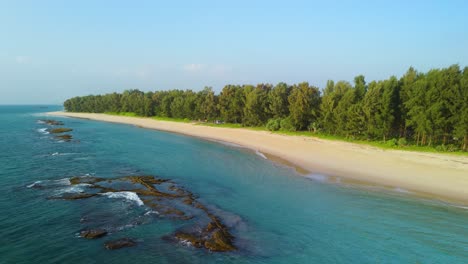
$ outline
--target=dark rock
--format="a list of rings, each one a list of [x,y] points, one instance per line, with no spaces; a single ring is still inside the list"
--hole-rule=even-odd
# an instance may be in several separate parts
[[[63,135],[59,135],[55,136],[56,138],[61,139],[66,141],[70,141],[72,138],[72,136],[67,134]]]
[[[136,243],[133,239],[127,238],[122,238],[117,240],[109,241],[105,242],[104,245],[106,249],[111,250],[119,249],[125,247],[132,247],[136,245]]]
[[[56,197],[51,197],[48,199],[57,199],[70,200],[74,200],[90,198],[91,197],[96,196],[96,194],[84,193],[67,193],[62,196]]]
[[[192,205],[193,201],[194,201],[192,197],[186,197],[182,202],[187,205]]]
[[[209,218],[208,223],[204,222],[204,224],[197,223],[190,231],[185,230],[177,232],[169,236],[170,241],[176,242],[177,241],[192,245],[196,248],[203,248],[210,251],[223,252],[236,250],[234,243],[234,236],[232,236],[228,227],[224,225],[219,217],[211,212],[206,206],[198,201],[193,193],[178,186],[169,180],[154,178],[156,177],[143,175],[144,176],[128,176],[111,179],[102,178],[90,176],[77,177],[73,177],[69,180],[72,185],[88,183],[87,190],[93,189],[93,193],[71,193],[65,194],[61,197],[55,197],[51,199],[75,200],[88,198],[99,195],[103,193],[128,191],[136,193],[147,207],[157,211],[159,215],[179,220],[188,220],[193,218],[193,215],[199,216],[203,219]],[[128,238],[124,238],[118,240],[105,242],[106,249],[118,249],[124,247],[134,246],[136,242]],[[92,239],[101,237],[107,234],[107,230],[97,229],[85,230],[80,233],[81,237]],[[165,189],[166,185],[159,185],[169,181],[168,189]]]
[[[69,132],[74,130],[70,128],[54,128],[56,129],[52,129],[48,130],[50,133],[55,134]]]
[[[180,241],[183,242],[188,242],[193,246],[199,248],[203,247],[204,241],[200,238],[202,237],[196,236],[197,235],[182,232],[178,232],[175,234],[175,238]]]
[[[61,121],[47,119],[43,120],[38,120],[45,123],[49,125],[59,126],[65,124]]]
[[[107,235],[107,231],[103,229],[91,229],[89,230],[85,230],[80,232],[80,236],[84,238],[90,239],[94,239],[103,237],[103,236]]]
[[[86,184],[94,184],[106,180],[103,178],[88,176],[84,176],[86,177],[73,177],[69,180],[72,185],[81,184],[85,183]]]
[[[232,243],[232,237],[229,233],[224,231],[224,230],[219,229],[215,231],[214,231],[211,237],[211,239],[205,241],[204,245],[206,249],[219,252],[232,251],[236,249]]]

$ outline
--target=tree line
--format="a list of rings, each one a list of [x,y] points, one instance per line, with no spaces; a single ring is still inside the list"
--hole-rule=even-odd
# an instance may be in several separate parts
[[[413,144],[423,146],[438,146],[443,150],[468,150],[468,66],[461,70],[457,64],[447,68],[431,70],[425,73],[416,71],[412,66],[399,80],[395,75],[385,80],[366,82],[363,75],[355,76],[353,84],[346,81],[328,81],[326,87],[322,90],[305,82],[292,85],[281,83],[274,86],[270,84],[246,85],[226,85],[218,95],[209,86],[198,92],[190,90],[175,90],[148,92],[136,90],[127,90],[122,93],[76,97],[66,100],[64,106],[66,111],[99,113],[108,112],[132,112],[138,115],[148,117],[155,116],[208,121],[219,120],[229,123],[239,123],[245,126],[265,126],[270,130],[299,131],[304,130],[342,136],[353,139],[381,140],[390,144],[400,145]]]

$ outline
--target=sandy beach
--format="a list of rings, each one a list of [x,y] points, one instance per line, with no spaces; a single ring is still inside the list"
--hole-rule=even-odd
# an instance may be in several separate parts
[[[260,151],[273,160],[281,162],[294,167],[304,175],[320,174],[328,176],[332,179],[340,178],[344,180],[353,181],[413,192],[419,195],[429,196],[452,202],[468,204],[468,157],[442,154],[379,149],[374,147],[344,142],[324,140],[311,137],[299,136],[290,136],[275,134],[266,131],[262,131],[204,126],[195,124],[164,121],[159,121],[152,119],[87,113],[50,112],[49,115],[56,116],[63,116],[134,125],[140,127],[178,133],[213,140],[229,142]]]

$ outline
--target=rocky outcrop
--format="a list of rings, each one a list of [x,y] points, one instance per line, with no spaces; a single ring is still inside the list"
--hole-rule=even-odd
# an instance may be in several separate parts
[[[81,237],[89,239],[93,239],[100,238],[106,235],[107,235],[107,231],[103,229],[91,229],[87,230],[84,230],[80,232],[80,237]]]
[[[70,200],[74,200],[85,199],[96,196],[96,194],[90,193],[66,193],[61,196],[57,196],[49,197],[49,199],[53,199],[58,200],[56,199]]]
[[[70,132],[74,130],[70,128],[55,128],[53,129],[49,129],[48,132],[54,134],[58,134],[68,132]]]
[[[60,135],[54,136],[58,139],[59,139],[69,142],[67,141],[71,141],[72,137],[72,135],[66,134],[64,135]]]
[[[223,224],[219,217],[214,214],[203,204],[199,202],[194,194],[187,190],[178,186],[174,183],[167,179],[160,179],[152,176],[144,175],[136,175],[117,178],[103,178],[91,176],[73,177],[69,179],[71,185],[86,184],[84,191],[80,193],[66,193],[59,197],[52,197],[52,199],[79,200],[94,197],[100,197],[115,192],[130,192],[135,193],[144,205],[158,212],[158,217],[166,217],[179,220],[184,221],[197,217],[199,220],[190,231],[178,231],[170,236],[170,241],[176,241],[193,246],[197,248],[203,248],[210,251],[223,252],[236,250],[234,243],[234,237],[230,232],[228,227]],[[122,247],[133,246],[136,244],[133,240],[126,238],[113,241],[106,242],[105,247],[109,249],[117,249]],[[81,232],[79,236],[90,239],[101,237],[107,234],[107,231],[102,229],[89,229]]]
[[[108,241],[104,243],[104,247],[109,250],[113,250],[120,249],[126,247],[132,247],[136,245],[137,244],[133,239],[129,238],[122,238],[116,240]]]
[[[44,120],[39,120],[39,121],[44,123],[48,125],[58,126],[63,125],[65,124],[61,121],[54,120],[48,119],[42,119]]]

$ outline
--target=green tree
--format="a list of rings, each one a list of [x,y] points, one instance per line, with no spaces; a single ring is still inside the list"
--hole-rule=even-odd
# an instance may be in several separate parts
[[[250,87],[246,93],[246,97],[244,111],[244,115],[243,124],[247,126],[257,126],[264,125],[269,118],[268,96],[271,89],[270,85],[259,84],[256,88],[252,89]]]
[[[205,87],[199,94],[199,99],[200,97],[198,109],[201,115],[201,118],[205,120],[211,120],[215,119],[218,115],[217,102],[216,97],[211,87]]]
[[[311,86],[306,82],[303,82],[293,87],[290,96],[288,97],[289,105],[290,116],[293,126],[298,130],[305,129],[314,121],[318,118],[320,102],[320,93],[318,88]]]
[[[289,115],[289,106],[288,97],[290,93],[291,87],[290,87],[285,83],[279,83],[273,88],[269,94],[268,98],[269,104],[269,110],[271,114],[274,118],[283,118]]]

